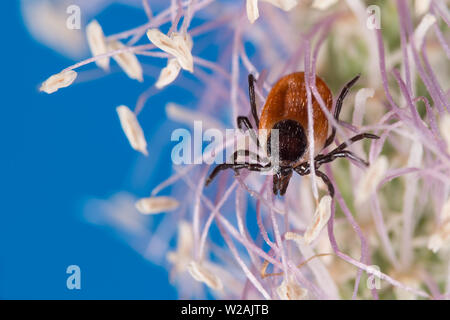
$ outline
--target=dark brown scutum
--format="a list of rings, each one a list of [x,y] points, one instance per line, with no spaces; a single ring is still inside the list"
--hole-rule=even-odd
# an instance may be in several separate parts
[[[282,165],[288,163],[297,162],[302,156],[305,152],[307,145],[307,139],[304,128],[297,121],[288,119],[289,120],[282,120],[276,123],[272,129],[273,130],[278,130],[278,140],[280,141],[275,141],[275,146],[278,147],[279,153],[279,161]],[[270,134],[268,138],[267,145],[267,149],[268,155],[272,157],[272,135]]]

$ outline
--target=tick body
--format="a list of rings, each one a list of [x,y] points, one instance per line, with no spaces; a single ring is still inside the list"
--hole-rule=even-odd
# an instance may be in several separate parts
[[[268,157],[263,163],[256,162],[230,163],[218,165],[212,172],[206,182],[207,186],[220,171],[231,168],[238,174],[240,169],[247,169],[251,171],[266,171],[272,169],[276,162],[277,166],[273,176],[273,194],[285,195],[293,171],[303,176],[311,173],[309,149],[310,143],[314,143],[314,158],[315,174],[323,180],[328,187],[330,195],[334,196],[334,189],[328,177],[319,170],[320,166],[341,157],[348,158],[365,166],[369,164],[345,148],[349,145],[364,138],[378,139],[378,136],[368,133],[358,134],[326,154],[321,153],[324,149],[333,143],[337,129],[331,125],[331,132],[328,136],[329,126],[327,117],[312,94],[311,98],[313,117],[313,141],[309,141],[308,127],[308,103],[303,71],[283,76],[272,88],[267,98],[259,119],[255,98],[254,85],[255,80],[253,75],[249,74],[249,92],[252,116],[255,123],[258,128],[258,133],[252,135],[257,144],[265,150]],[[328,111],[332,112],[333,101],[331,91],[322,79],[316,76],[316,87]],[[338,123],[343,101],[349,90],[358,79],[358,75],[344,86],[336,102],[333,116]],[[237,124],[240,129],[254,130],[248,117],[240,116],[237,119]],[[234,153],[234,161],[240,155],[259,159],[259,155],[252,154],[249,150],[239,150]],[[278,139],[272,139],[271,136],[275,129],[278,134]],[[274,149],[278,151],[275,158]]]
[[[303,72],[296,72],[283,77],[274,85],[269,94],[264,105],[259,122],[260,141],[263,147],[267,148],[266,144],[269,137],[264,135],[274,129],[280,130],[280,144],[284,143],[286,145],[280,145],[280,153],[285,149],[287,154],[290,150],[291,155],[290,159],[279,159],[283,162],[295,160],[294,167],[307,160],[309,156],[308,129],[308,118],[307,95]],[[312,96],[312,105],[314,130],[314,148],[316,155],[323,149],[328,133],[328,121],[317,100]],[[316,87],[330,113],[332,109],[332,94],[330,90],[323,80],[316,76]],[[287,136],[291,131],[291,138],[283,140],[282,136]],[[300,153],[302,153],[301,157],[294,159]],[[302,150],[303,144],[306,149]]]

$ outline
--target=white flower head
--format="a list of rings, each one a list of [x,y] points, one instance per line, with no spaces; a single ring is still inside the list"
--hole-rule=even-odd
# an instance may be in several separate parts
[[[301,241],[303,244],[303,237],[299,234],[292,232],[286,232],[285,234],[285,238],[286,240]]]
[[[304,288],[303,288],[291,277],[288,278],[290,279],[284,280],[283,281],[279,287],[277,287],[276,291],[281,300],[303,300],[307,298],[308,291]]]
[[[192,40],[188,34],[182,34],[174,32],[169,37],[157,29],[150,29],[147,31],[147,35],[150,41],[156,46],[165,52],[170,54],[176,58],[179,64],[183,69],[193,72],[194,65],[193,61],[193,57],[191,52],[193,44]]]
[[[86,33],[89,47],[93,56],[97,56],[102,55],[107,53],[108,49],[107,43],[102,28],[99,23],[95,20],[91,21],[86,28]],[[97,66],[101,68],[106,71],[109,70],[110,57],[106,57],[96,61]]]
[[[444,240],[441,234],[439,232],[431,235],[428,241],[428,249],[432,251],[434,253],[436,253],[441,249],[444,244]]]
[[[306,244],[307,245],[311,244],[313,241],[317,239],[321,232],[328,222],[331,216],[331,206],[332,200],[331,196],[327,195],[322,197],[316,210],[311,223],[307,228],[303,236],[297,233],[291,232],[285,232],[285,240],[291,240],[296,242],[300,245]]]
[[[164,212],[172,211],[178,208],[179,202],[175,199],[170,197],[162,196],[157,197],[150,197],[141,199],[136,202],[136,208],[140,213],[145,214],[156,214]]]
[[[291,10],[298,5],[298,0],[260,0],[269,3],[285,11],[289,11]]]
[[[219,291],[223,289],[223,284],[220,278],[203,265],[200,264],[194,261],[191,261],[188,266],[188,270],[192,277],[196,280],[204,283],[209,287],[214,290],[219,290]]]
[[[194,238],[192,225],[188,222],[183,220],[178,224],[178,231],[177,246],[176,251],[172,251],[168,252],[167,257],[168,261],[173,264],[174,268],[172,272],[175,274],[183,272],[186,270],[188,265],[192,259],[194,244]]]
[[[133,149],[139,151],[145,155],[148,155],[147,148],[147,143],[145,139],[143,131],[137,119],[135,114],[126,106],[123,105],[116,108],[122,128],[131,145]]]
[[[337,0],[314,0],[314,1],[312,5],[313,8],[321,10],[325,10],[327,9],[336,3],[337,3]]]
[[[168,63],[166,67],[162,69],[158,79],[155,85],[157,87],[156,88],[160,89],[168,85],[174,81],[177,77],[181,69],[181,67],[177,59],[173,58],[168,60]]]
[[[246,5],[247,16],[250,22],[253,23],[257,20],[259,16],[258,1],[259,0],[247,0]]]
[[[445,245],[447,245],[450,241],[450,197],[444,205],[441,211],[440,219],[440,223],[438,227],[434,233],[430,237],[428,243],[428,248],[436,253]]]
[[[420,16],[428,12],[431,2],[431,0],[415,0],[415,4],[414,9],[415,7],[415,12],[416,16]]]
[[[322,197],[314,215],[313,220],[311,224],[307,229],[303,237],[306,244],[311,244],[319,235],[322,230],[328,222],[330,218],[331,214],[331,204],[332,200],[330,196],[326,195],[326,196]]]
[[[422,19],[419,25],[414,32],[414,39],[415,45],[417,50],[421,50],[421,48],[425,38],[425,36],[428,30],[436,21],[436,19],[434,15],[430,14],[426,14]]]
[[[361,179],[356,190],[355,201],[357,204],[361,204],[367,200],[371,195],[372,193],[376,191],[377,186],[384,176],[388,168],[388,159],[384,156],[380,156],[368,169],[365,174]]]
[[[253,23],[257,20],[259,16],[258,1],[263,1],[271,4],[285,11],[289,11],[293,9],[298,4],[298,0],[247,0],[246,4],[247,16],[250,22]]]
[[[64,71],[60,73],[54,75],[49,78],[41,85],[40,90],[49,94],[53,93],[57,91],[61,88],[67,87],[71,85],[75,80],[77,78],[77,74],[74,70],[70,70],[68,71]]]
[[[142,67],[140,63],[135,54],[129,51],[127,51],[114,55],[113,58],[115,60],[128,76],[129,78],[137,80],[142,83],[143,79],[143,72]],[[109,51],[114,51],[126,48],[120,41],[114,40],[108,44]]]

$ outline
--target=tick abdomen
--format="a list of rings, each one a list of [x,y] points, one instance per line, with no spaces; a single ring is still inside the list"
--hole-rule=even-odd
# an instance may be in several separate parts
[[[279,122],[283,120],[296,120],[303,128],[308,138],[308,121],[307,98],[306,89],[304,81],[304,72],[295,72],[281,78],[272,88],[268,96],[261,115],[259,129],[271,130]],[[323,149],[328,133],[328,121],[317,100],[312,96],[312,103],[314,126],[315,154],[319,153]],[[329,88],[321,78],[316,77],[316,87],[330,113],[332,109],[332,94]],[[267,142],[268,134],[261,138],[262,143]],[[299,162],[309,155],[307,150]]]

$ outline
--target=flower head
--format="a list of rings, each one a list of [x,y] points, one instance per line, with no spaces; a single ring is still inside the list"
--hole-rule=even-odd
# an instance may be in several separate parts
[[[241,1],[239,5],[208,0],[174,1],[163,11],[153,11],[146,1],[142,7],[149,21],[116,34],[104,35],[101,26],[94,20],[85,28],[93,57],[70,66],[44,82],[40,90],[50,93],[72,84],[81,68],[94,63],[106,70],[112,57],[129,77],[144,82],[144,72],[153,80],[137,99],[134,111],[123,105],[117,108],[121,126],[132,148],[146,155],[151,147],[153,161],[179,134],[204,141],[181,150],[187,164],[170,163],[173,174],[153,189],[149,197],[127,200],[125,211],[133,213],[133,224],[108,206],[108,218],[114,212],[114,227],[127,235],[126,239],[149,260],[171,267],[171,278],[182,296],[205,298],[205,292],[217,298],[240,299],[334,299],[351,297],[355,299],[400,298],[435,298],[450,294],[442,289],[449,273],[445,258],[450,241],[450,137],[448,57],[448,14],[443,1],[398,1],[385,1],[367,7],[364,1],[315,0],[304,3],[296,0],[260,0]],[[237,158],[246,164],[234,166],[234,174],[224,174],[217,178],[214,186],[204,187],[209,175],[229,166],[228,159],[234,159],[235,146],[250,146],[247,138],[259,140],[263,157],[267,149],[269,131],[259,130],[258,118],[273,101],[273,87],[281,77],[303,70],[306,98],[295,105],[295,112],[305,115],[307,140],[314,140],[316,107],[326,115],[323,130],[327,147],[307,141],[312,150],[309,161],[300,163],[289,169],[311,176],[293,176],[284,197],[273,196],[271,173],[280,171],[256,172],[262,165],[251,152],[241,152]],[[140,117],[153,115],[142,110],[151,99],[151,108],[166,108],[165,117],[151,120],[162,122],[161,128],[183,125],[172,133],[157,129],[157,143],[147,144],[141,125],[149,123]],[[315,75],[326,81],[337,107],[340,92],[348,94],[341,109],[328,110],[314,81]],[[227,139],[228,129],[244,125],[251,129]],[[359,73],[359,91],[344,86]],[[162,102],[153,95],[169,88],[170,92]],[[210,164],[222,155],[222,167],[213,170]],[[324,188],[311,188],[309,178],[322,184]],[[372,23],[381,14],[382,28]],[[126,229],[118,227],[120,223],[134,226]],[[333,140],[328,135],[333,129],[337,132]],[[142,219],[156,222],[148,227]],[[154,65],[154,59],[162,59],[162,63]],[[169,196],[159,196],[165,188]],[[181,86],[183,95],[174,94]],[[297,100],[297,89],[290,99]],[[143,177],[138,167],[135,176]],[[132,230],[140,236],[129,237]],[[382,291],[376,283],[382,279]],[[248,81],[254,85],[249,91]],[[435,252],[436,259],[429,258]]]

